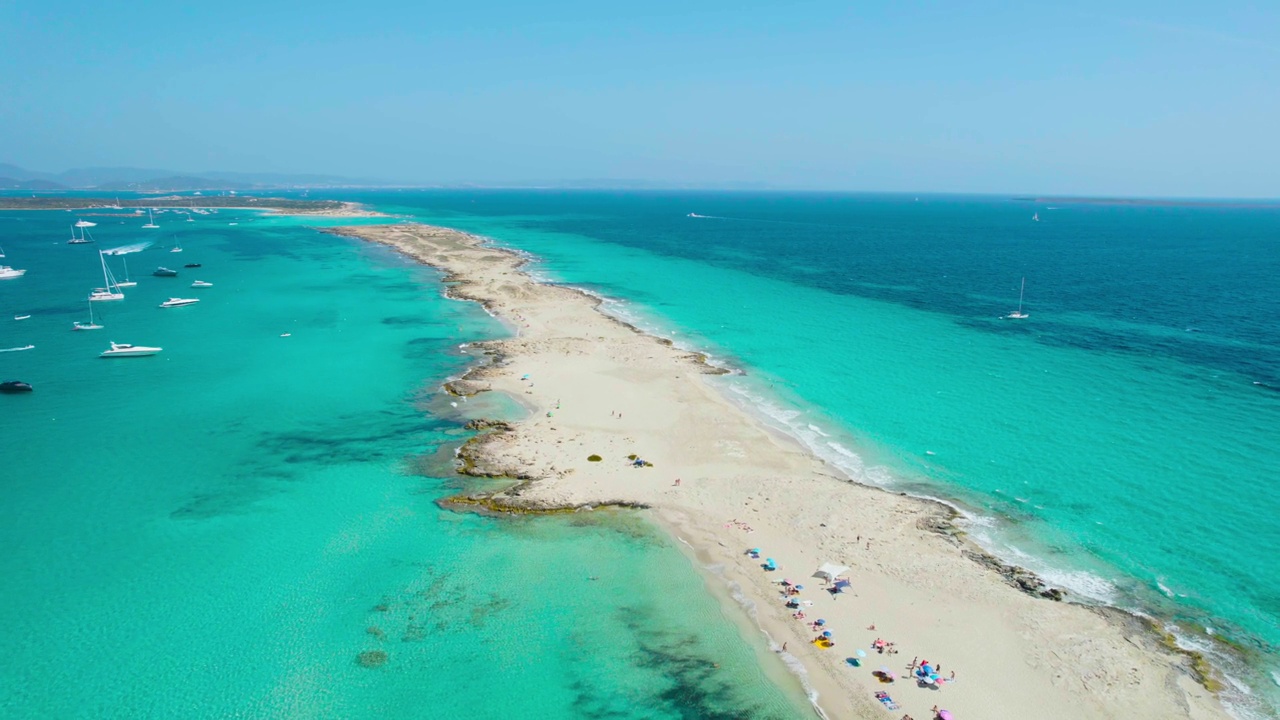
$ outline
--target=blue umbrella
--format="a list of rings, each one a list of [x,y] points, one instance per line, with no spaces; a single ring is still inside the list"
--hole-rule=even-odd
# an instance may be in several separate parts
[[[832,633],[829,631],[824,631],[821,636],[828,638],[832,637]]]
[[[867,655],[865,651],[860,649],[859,648],[856,652],[857,656],[861,658],[865,658]]]
[[[825,620],[823,619],[819,619],[814,622],[818,625],[821,626],[825,625]]]

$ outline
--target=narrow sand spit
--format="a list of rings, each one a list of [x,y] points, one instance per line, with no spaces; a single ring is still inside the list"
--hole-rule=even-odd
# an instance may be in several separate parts
[[[822,711],[831,718],[932,718],[932,706],[949,709],[955,718],[1226,718],[1215,697],[1195,680],[1189,658],[1167,651],[1143,624],[1123,614],[1058,601],[1034,576],[998,564],[951,531],[949,508],[849,482],[797,444],[773,433],[721,395],[705,377],[718,372],[699,357],[600,313],[597,300],[574,289],[537,283],[521,270],[523,257],[455,230],[414,224],[339,228],[333,232],[388,245],[446,273],[450,296],[478,302],[520,331],[515,339],[477,344],[496,360],[449,388],[462,393],[490,390],[508,393],[536,409],[531,420],[482,435],[463,452],[467,472],[526,479],[510,491],[474,500],[492,508],[544,509],[615,504],[647,507],[651,517],[688,545],[697,563],[719,568],[715,582],[734,582],[755,606],[760,626],[803,665]],[[853,590],[833,597],[812,574],[825,561],[849,566]],[[957,681],[931,690],[903,677],[914,658],[926,659]],[[803,585],[804,621],[784,607],[779,582],[783,577]],[[808,622],[821,617],[834,635],[835,647],[820,650]],[[873,695],[887,691],[901,708],[889,714]],[[898,654],[879,654],[870,646],[878,638],[895,643]],[[883,665],[900,677],[889,685],[870,675]],[[845,662],[860,650],[868,654],[857,669]],[[764,556],[778,561],[776,573],[760,568]],[[759,561],[744,552],[756,546],[764,551]],[[652,466],[632,467],[633,454]]]

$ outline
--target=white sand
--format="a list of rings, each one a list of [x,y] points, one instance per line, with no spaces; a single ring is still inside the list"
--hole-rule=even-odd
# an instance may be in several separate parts
[[[520,270],[520,257],[457,231],[420,225],[344,227],[342,233],[390,245],[451,275],[453,295],[483,302],[494,314],[520,328],[518,339],[481,344],[502,354],[506,362],[476,374],[471,384],[513,394],[537,411],[512,432],[490,435],[471,450],[495,471],[536,478],[502,501],[556,506],[618,502],[646,504],[654,518],[693,548],[696,558],[723,566],[722,574],[756,604],[760,626],[802,664],[823,712],[832,718],[932,718],[931,706],[949,709],[958,720],[982,718],[1226,718],[1216,699],[1192,678],[1187,658],[1168,652],[1139,624],[1114,613],[1034,597],[1011,587],[1000,575],[962,555],[974,547],[924,528],[949,514],[938,505],[850,483],[789,439],[777,436],[713,389],[699,358],[601,314],[594,299],[572,289],[538,284]],[[804,585],[808,619],[824,618],[835,637],[836,647],[824,650],[809,643],[816,634],[784,608],[775,581],[785,577]],[[945,678],[954,670],[958,682],[933,691],[905,679],[886,686],[870,675],[883,664],[901,675],[916,656],[940,665]],[[855,590],[833,599],[810,574],[825,560],[848,565]],[[767,573],[743,552],[754,546],[779,562],[779,572]],[[877,638],[895,642],[901,654],[878,656],[869,646]],[[872,696],[876,690],[887,690],[902,709],[889,714]],[[860,648],[869,653],[860,669],[845,663]],[[629,468],[626,458],[634,452],[654,467]],[[750,533],[728,523],[735,519],[751,525]]]

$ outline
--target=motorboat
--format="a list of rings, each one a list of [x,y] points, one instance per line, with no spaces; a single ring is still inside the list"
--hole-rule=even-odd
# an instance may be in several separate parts
[[[213,284],[209,282],[197,280],[192,283],[191,287],[196,288],[204,288],[213,287]]]
[[[202,264],[197,262],[198,263],[188,263],[183,266],[186,268],[197,268],[202,267]]]
[[[199,302],[199,299],[191,298],[171,298],[158,306],[161,308],[169,308],[180,307],[194,304]]]
[[[14,318],[15,321],[19,321],[28,319],[32,316],[29,313],[24,315],[15,315]]]
[[[100,357],[107,358],[141,357],[155,355],[163,350],[159,347],[137,346],[129,344],[121,344],[110,342],[110,349],[100,354]]]
[[[161,277],[175,277],[179,274],[177,271],[160,266],[153,273],[154,276]]]
[[[80,219],[75,223],[75,227],[79,228],[96,227],[97,223]]]
[[[14,380],[10,381],[0,382],[0,393],[5,394],[16,394],[33,392],[33,387],[28,383]]]
[[[27,271],[24,269],[16,269],[9,266],[0,265],[0,280],[7,279],[14,279],[23,276]]]

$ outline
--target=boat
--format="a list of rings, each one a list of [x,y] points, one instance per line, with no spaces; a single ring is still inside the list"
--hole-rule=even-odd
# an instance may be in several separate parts
[[[189,212],[188,214],[187,212],[186,222],[194,222],[194,220]]]
[[[93,305],[90,301],[89,306],[90,315],[88,324],[77,321],[73,323],[73,330],[78,331],[84,331],[99,330],[103,328],[103,326],[95,323],[93,315]]]
[[[191,287],[196,288],[206,288],[214,286],[209,282],[197,280],[192,283]]]
[[[172,308],[185,306],[194,304],[199,302],[199,299],[191,298],[171,298],[158,306],[161,308]]]
[[[177,271],[161,266],[156,269],[153,273],[154,276],[161,277],[175,277],[179,274]]]
[[[16,347],[5,349],[0,349],[0,352],[12,352],[32,350],[36,346],[28,344],[30,345]]]
[[[9,266],[0,265],[0,280],[7,279],[14,279],[22,276],[26,273],[26,269],[16,269]]]
[[[81,219],[75,223],[74,227],[80,228],[84,228],[93,227],[97,225],[96,223],[88,221]]]
[[[176,236],[174,238],[175,246],[169,251],[172,253],[179,253],[184,252]]]
[[[4,254],[3,248],[0,248],[0,258],[4,258],[5,256],[5,252]]]
[[[118,344],[111,341],[110,349],[100,354],[100,358],[108,358],[141,357],[155,355],[163,350],[159,347],[137,346],[129,344]]]
[[[188,263],[183,266],[186,268],[198,268],[202,267],[202,263]]]
[[[32,316],[29,314],[24,315],[15,315],[14,318],[15,321],[19,321],[28,319]]]
[[[91,291],[89,298],[90,301],[119,301],[124,299],[124,294],[119,292],[119,288],[113,275],[110,271],[105,261],[105,253],[99,250],[100,260],[104,277],[104,287],[100,288],[96,288]]]
[[[5,394],[16,394],[33,392],[32,386],[25,382],[12,380],[0,383],[0,393]]]
[[[117,287],[135,287],[138,282],[129,280],[129,272],[127,266],[127,257],[123,254],[121,254],[124,269],[126,277],[126,281],[117,282]]]
[[[1023,299],[1025,288],[1025,277],[1023,277],[1020,290],[1019,305],[1017,311],[1013,312],[1006,316],[1008,319],[1025,319],[1030,316],[1022,311]]]
[[[67,241],[67,244],[89,244],[94,242],[91,236],[87,234],[86,227],[80,226],[80,237],[76,237],[75,230],[78,225],[73,225],[73,233],[72,238]]]
[[[160,226],[154,223],[154,218],[151,209],[148,209],[149,222],[141,227],[145,229],[156,229]]]
[[[1038,214],[1038,212],[1037,212],[1033,214],[1033,221],[1037,221],[1038,222],[1040,220]]]

